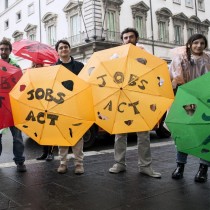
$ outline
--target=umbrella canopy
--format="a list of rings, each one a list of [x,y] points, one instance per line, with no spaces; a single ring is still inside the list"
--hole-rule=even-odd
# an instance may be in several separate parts
[[[15,55],[32,61],[39,64],[54,64],[58,59],[58,55],[55,49],[54,49],[48,45],[36,41],[26,40],[24,39],[13,43],[12,46],[13,50],[12,51]]]
[[[56,66],[52,66],[32,69],[27,70],[23,76],[10,93],[10,97],[13,114],[14,122],[16,126],[33,139],[42,145],[48,145],[71,146],[75,145],[77,142],[90,127],[94,122],[94,117],[92,97],[91,86],[79,78],[70,71],[60,64]]]
[[[22,73],[21,69],[9,64],[1,59],[0,60],[0,129],[2,128],[9,127],[14,125],[11,108],[9,96],[9,92],[11,91],[14,86],[18,81],[22,75]]]
[[[210,99],[209,95],[210,91],[210,83],[209,85],[210,77],[210,73],[208,73],[190,82],[179,87],[176,95],[175,100],[166,119],[166,123],[168,127],[171,132],[176,145],[178,150],[188,154],[191,154],[206,160],[210,161],[210,137],[209,133],[210,121]]]
[[[96,120],[96,124],[111,134],[143,131],[147,131],[152,129],[166,111],[173,101],[174,97],[168,69],[166,62],[131,44],[121,46],[101,51],[94,53],[86,65],[79,74],[79,77],[92,84],[94,109]]]

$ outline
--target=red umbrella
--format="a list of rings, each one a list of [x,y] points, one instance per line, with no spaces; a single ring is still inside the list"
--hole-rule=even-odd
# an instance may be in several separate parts
[[[9,93],[18,81],[22,75],[22,73],[21,69],[18,68],[9,64],[1,59],[0,60],[0,129],[3,128],[7,127],[12,126],[14,125],[11,108],[10,104]]]
[[[12,48],[13,46],[13,53],[17,56],[27,59],[39,64],[51,64],[55,63],[58,59],[58,55],[55,49],[54,49],[48,45],[36,41],[26,40],[24,39],[13,43]]]

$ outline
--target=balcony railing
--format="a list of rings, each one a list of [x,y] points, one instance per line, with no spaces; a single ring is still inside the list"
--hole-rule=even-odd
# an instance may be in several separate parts
[[[99,41],[112,42],[121,43],[120,34],[120,32],[104,30],[105,31],[100,30],[96,29],[98,30],[92,30],[78,34],[67,38],[71,46],[76,46],[93,41]]]
[[[122,41],[120,38],[120,32],[104,30],[105,31],[100,30],[96,29],[98,30],[92,30],[85,32],[79,34],[74,36],[68,37],[67,39],[72,47],[76,47],[84,44],[87,43],[95,41],[111,42],[114,43],[122,43]],[[152,38],[150,37],[148,38],[140,38],[140,43],[144,45],[151,45],[161,47],[173,48],[179,46],[184,45],[173,41],[174,42],[163,40],[152,40]]]

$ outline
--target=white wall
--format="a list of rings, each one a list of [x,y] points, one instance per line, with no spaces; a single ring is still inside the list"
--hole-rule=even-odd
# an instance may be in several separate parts
[[[39,3],[41,3],[41,20],[43,16],[49,12],[55,13],[58,15],[57,20],[57,40],[68,37],[68,22],[66,18],[66,14],[63,12],[63,8],[67,5],[68,2],[76,2],[78,1],[60,0],[55,0],[48,4],[46,4],[46,0],[9,0],[9,4],[11,7],[4,11],[4,0],[0,0],[0,40],[4,37],[11,38],[11,42],[13,42],[12,34],[17,30],[24,33],[24,38],[26,38],[26,34],[24,30],[27,24],[32,24],[37,25],[37,40],[40,41],[40,26],[39,7]],[[154,29],[154,39],[157,40],[158,38],[158,27],[155,12],[160,9],[164,7],[168,8],[173,14],[176,14],[182,12],[188,17],[195,15],[195,8],[192,9],[185,7],[185,0],[181,0],[181,5],[174,4],[172,0],[151,0],[152,4],[153,27]],[[120,18],[120,31],[127,27],[134,27],[132,14],[130,6],[136,4],[140,2],[140,0],[125,0],[121,7]],[[206,1],[205,12],[198,11],[198,16],[201,21],[208,19],[210,20],[210,1]],[[156,47],[155,50],[155,55],[166,58],[169,57],[169,49]],[[147,13],[147,38],[152,36],[151,26],[151,22],[150,9]],[[43,23],[41,21],[41,41],[46,44],[46,33],[45,28]],[[28,5],[34,2],[35,11],[33,15],[28,15]],[[170,42],[173,42],[173,29],[172,20],[170,20],[169,28]],[[16,23],[16,13],[21,10],[22,12],[22,20]],[[21,59],[20,64],[23,68],[27,68],[29,64]],[[4,22],[8,19],[9,21],[9,27],[6,31],[4,28]],[[150,52],[152,52],[152,48],[150,44],[145,48]],[[150,7],[150,0],[144,0],[143,2]],[[82,22],[81,31],[84,31],[84,25]],[[210,32],[207,39],[210,40]],[[185,38],[188,36],[185,34]]]

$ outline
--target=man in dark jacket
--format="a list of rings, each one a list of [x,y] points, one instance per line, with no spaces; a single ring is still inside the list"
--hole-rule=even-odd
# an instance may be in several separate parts
[[[14,126],[11,126],[10,129],[11,132],[13,137],[13,148],[14,160],[17,166],[17,171],[20,172],[25,172],[26,170],[26,166],[24,165],[25,157],[23,156],[24,148],[23,140],[22,135],[20,130]],[[19,65],[14,62],[9,56],[12,50],[12,46],[10,42],[6,39],[3,39],[0,43],[0,55],[1,59],[10,64],[19,68],[20,68]],[[2,134],[0,134],[0,156],[1,154],[2,146],[1,142],[2,136]]]
[[[71,55],[71,50],[69,42],[65,40],[59,40],[56,44],[55,46],[57,53],[58,51],[59,59],[56,64],[57,65],[62,65],[64,66],[72,72],[77,75],[78,75],[84,65],[80,62],[74,60],[74,59]],[[84,173],[83,160],[84,155],[83,154],[83,146],[84,142],[82,137],[77,143],[75,146],[72,146],[72,150],[74,155],[75,174],[82,174]],[[60,165],[57,170],[57,172],[62,174],[67,172],[67,158],[69,147],[60,146],[59,149],[60,161]]]

